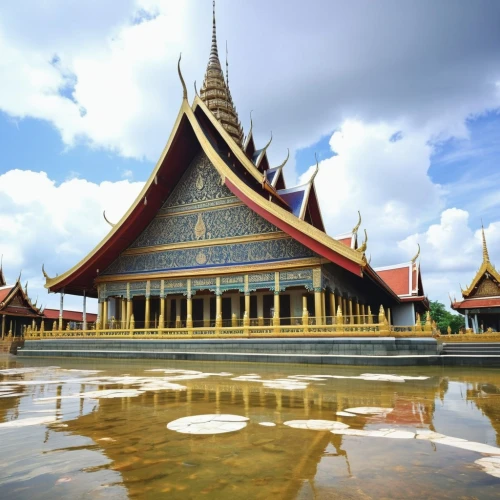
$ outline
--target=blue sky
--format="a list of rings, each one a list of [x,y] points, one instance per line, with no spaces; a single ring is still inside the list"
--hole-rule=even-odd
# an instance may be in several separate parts
[[[354,227],[359,209],[370,237],[368,253],[375,267],[407,261],[420,243],[424,286],[429,296],[445,302],[473,277],[481,258],[480,229],[483,220],[493,261],[500,261],[500,57],[500,4],[486,0],[474,4],[425,0],[402,2],[360,0],[353,2],[314,0],[305,11],[300,0],[290,0],[286,11],[263,0],[244,2],[217,1],[219,51],[224,62],[224,41],[228,39],[231,92],[246,132],[251,109],[257,146],[265,145],[272,129],[274,141],[268,151],[272,164],[281,163],[289,147],[291,156],[285,171],[288,185],[305,182],[313,171],[316,152],[321,164],[316,184],[327,232],[334,236]],[[211,35],[211,2],[146,0],[70,2],[51,0],[41,5],[24,0],[0,4],[0,78],[3,87],[0,96],[0,253],[4,253],[4,270],[11,281],[21,270],[43,302],[57,307],[57,297],[46,295],[40,271],[42,261],[51,276],[66,271],[94,247],[109,229],[101,216],[104,209],[111,220],[118,220],[136,196],[166,144],[182,99],[176,68],[179,52],[191,100],[194,79],[200,87],[208,57]],[[76,309],[81,303],[67,299]],[[258,23],[259,37],[253,35]]]

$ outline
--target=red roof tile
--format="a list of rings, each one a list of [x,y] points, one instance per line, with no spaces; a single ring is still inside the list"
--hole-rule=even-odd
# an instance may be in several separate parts
[[[377,274],[384,280],[397,295],[410,295],[411,293],[409,281],[409,272],[408,267],[401,267],[397,268],[384,270],[376,270]]]
[[[472,299],[467,299],[460,302],[456,302],[452,304],[452,308],[457,310],[460,309],[472,309],[494,307],[500,307],[500,297],[496,298]]]
[[[8,287],[0,289],[0,302],[1,302],[7,297],[10,292],[14,287],[15,286],[10,286],[12,287]]]
[[[63,310],[63,319],[69,321],[83,322],[83,313],[78,311]],[[44,315],[45,319],[51,320],[55,320],[59,319],[59,310],[55,309],[44,309]],[[91,313],[87,313],[87,322],[95,322],[97,318],[97,314]]]

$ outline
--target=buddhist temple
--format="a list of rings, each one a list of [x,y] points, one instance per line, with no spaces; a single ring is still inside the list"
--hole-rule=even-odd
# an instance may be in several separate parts
[[[7,284],[3,271],[3,267],[0,260],[0,330],[2,339],[9,337],[22,336],[26,328],[30,326],[35,326],[43,317],[43,313],[35,301],[34,305],[28,295],[28,282],[23,289],[21,282],[21,274],[14,285]]]
[[[306,184],[287,187],[283,171],[289,155],[277,166],[271,164],[267,154],[272,138],[263,146],[255,144],[252,120],[249,131],[245,136],[229,87],[228,74],[224,75],[218,54],[215,6],[209,59],[201,89],[190,105],[179,61],[178,72],[183,90],[181,105],[169,139],[143,190],[120,221],[113,225],[104,239],[77,265],[53,278],[44,271],[47,290],[61,294],[61,312],[64,294],[83,296],[97,298],[99,306],[97,329],[180,328],[215,328],[248,325],[331,325],[340,317],[345,324],[378,322],[380,312],[419,302],[412,299],[414,290],[421,294],[421,280],[419,271],[405,293],[395,289],[369,265],[365,255],[367,241],[357,245],[358,225],[350,235],[350,245],[329,236],[325,231],[315,185],[317,169]],[[405,314],[403,324],[415,325],[415,318]]]
[[[481,333],[489,331],[497,332],[500,331],[500,275],[490,261],[484,230],[482,227],[482,239],[483,259],[480,267],[468,288],[462,291],[462,301],[453,300],[451,303],[452,308],[465,316],[465,326],[466,330],[471,330],[475,333]]]

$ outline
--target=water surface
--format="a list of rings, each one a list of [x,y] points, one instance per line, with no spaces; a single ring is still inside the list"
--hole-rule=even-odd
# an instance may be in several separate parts
[[[496,455],[491,449],[500,445],[500,374],[499,370],[425,367],[411,368],[330,367],[196,362],[44,359],[27,361],[0,357],[0,498],[33,499],[74,498],[182,498],[235,499],[412,498],[498,498],[500,479],[487,473],[477,460]],[[238,430],[221,434],[187,434],[166,428],[169,423],[187,416],[222,414],[246,417]],[[327,430],[296,429],[284,423],[295,420],[325,420],[347,424],[347,431],[362,431],[360,435],[335,434]],[[462,447],[415,437],[426,431],[464,440]],[[377,413],[340,416],[336,412],[365,407],[383,408]],[[408,431],[399,434],[403,439],[387,438],[387,432]],[[373,437],[373,432],[382,429],[386,437]],[[464,442],[476,448],[480,451],[464,450]]]

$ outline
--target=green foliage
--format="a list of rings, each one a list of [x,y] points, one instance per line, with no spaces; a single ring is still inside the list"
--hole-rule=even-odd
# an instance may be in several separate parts
[[[450,326],[452,333],[458,333],[460,329],[465,326],[464,318],[459,314],[453,314],[446,310],[445,306],[441,303],[437,301],[430,301],[430,311],[431,317],[437,324],[438,328],[442,334],[446,334],[448,326]]]

